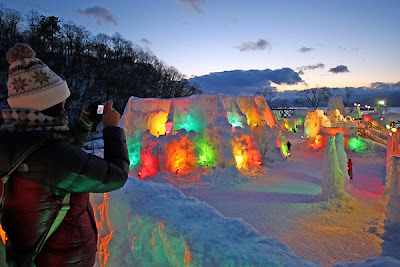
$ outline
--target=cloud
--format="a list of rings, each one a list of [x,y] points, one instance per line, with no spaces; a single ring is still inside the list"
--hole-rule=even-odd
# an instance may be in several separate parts
[[[264,39],[260,39],[256,42],[243,42],[241,45],[234,47],[240,50],[241,52],[246,51],[255,51],[269,49],[271,48],[271,44],[265,40]]]
[[[324,68],[325,65],[322,63],[318,63],[314,65],[309,65],[298,67],[297,70],[299,70],[299,74],[304,74],[304,71],[307,70],[312,70],[320,68]]]
[[[201,7],[205,2],[205,0],[176,0],[179,2],[185,5],[189,10],[193,10],[199,12],[199,13],[203,13],[203,11]]]
[[[101,23],[114,23],[116,26],[118,23],[117,21],[110,10],[104,7],[98,6],[94,6],[83,10],[77,10],[77,13],[83,16],[88,17],[94,17],[97,21],[98,26],[103,24]]]
[[[237,70],[211,73],[203,76],[199,76],[189,79],[189,81],[199,85],[199,89],[204,92],[221,94],[244,95],[254,94],[259,89],[269,85],[272,83],[281,85],[286,84],[291,85],[303,82],[298,73],[289,68],[281,68],[283,69],[272,70],[268,69],[262,70]]]
[[[297,51],[304,53],[309,52],[316,49],[308,47],[306,47],[302,46],[304,47],[302,47]]]
[[[141,43],[148,46],[152,44],[153,43],[149,40],[145,38],[142,38],[140,41]]]
[[[338,73],[349,72],[348,67],[343,65],[338,65],[337,67],[333,68],[330,69],[329,72],[336,73]]]

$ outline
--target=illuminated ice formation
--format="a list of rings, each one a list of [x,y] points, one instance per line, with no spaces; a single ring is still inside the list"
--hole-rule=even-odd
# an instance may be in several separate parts
[[[324,165],[321,184],[322,194],[323,198],[333,198],[342,196],[344,193],[344,176],[339,166],[338,157],[336,149],[334,137],[330,135],[327,140],[326,149],[325,147]]]
[[[327,116],[325,116],[323,110],[316,110],[307,114],[306,119],[304,123],[304,133],[305,137],[309,140],[311,146],[314,148],[322,147],[323,145],[322,140],[322,136],[319,134],[323,126],[324,127],[330,127],[331,123]]]
[[[392,224],[396,224],[400,226],[400,178],[399,180],[400,172],[400,157],[395,156],[391,157],[389,166],[388,173],[386,180],[385,191],[385,195],[388,196],[388,203],[386,209],[386,213],[387,221]]]
[[[342,133],[337,133],[335,137],[335,144],[337,156],[339,167],[340,168],[342,172],[346,182],[347,182],[348,178],[347,167],[347,154],[344,147],[345,147],[344,142],[344,138]]]
[[[130,175],[143,179],[158,172],[167,172],[171,174],[182,175],[196,173],[211,173],[216,170],[227,168],[236,168],[241,171],[248,172],[260,169],[265,164],[284,159],[287,153],[286,142],[281,129],[264,98],[260,97],[241,97],[210,95],[206,94],[174,99],[145,99],[130,97],[119,125],[125,129],[130,159]]]
[[[345,118],[344,117],[338,109],[334,109],[336,110],[328,110],[327,113],[328,118],[332,121],[330,122],[341,122],[345,121]]]

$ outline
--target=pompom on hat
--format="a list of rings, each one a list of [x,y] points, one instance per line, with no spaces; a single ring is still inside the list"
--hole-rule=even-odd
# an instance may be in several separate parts
[[[68,98],[70,95],[70,91],[66,82],[64,81],[39,59],[35,58],[36,54],[34,50],[27,45],[19,43],[13,46],[6,54],[6,58],[10,65],[9,69],[7,86],[8,88],[8,103],[11,109],[27,109],[39,111],[44,110],[57,104]]]

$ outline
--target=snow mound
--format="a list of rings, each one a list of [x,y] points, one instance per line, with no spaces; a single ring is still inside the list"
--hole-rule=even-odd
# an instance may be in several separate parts
[[[159,184],[130,177],[122,189],[104,194],[92,194],[91,198],[94,208],[99,231],[99,254],[96,265],[101,266],[215,266],[320,266],[314,261],[305,260],[297,256],[284,244],[273,237],[260,235],[255,229],[241,219],[223,217],[218,211],[205,203],[191,197],[186,197],[182,192],[168,184]]]

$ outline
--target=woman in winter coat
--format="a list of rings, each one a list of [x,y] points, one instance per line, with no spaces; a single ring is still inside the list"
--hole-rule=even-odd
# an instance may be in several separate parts
[[[64,104],[70,93],[66,82],[48,68],[45,64],[35,57],[35,52],[27,45],[17,44],[5,55],[10,63],[8,85],[8,101],[10,108],[2,112],[4,122],[0,129],[0,175],[29,149],[37,144],[41,144],[20,166],[13,174],[6,185],[1,224],[6,233],[12,249],[20,255],[31,254],[51,226],[61,207],[61,203],[66,193],[71,193],[70,209],[59,226],[46,242],[35,260],[36,266],[94,266],[97,243],[97,230],[92,208],[89,199],[89,192],[102,193],[122,188],[127,179],[129,162],[124,130],[118,127],[120,115],[113,107],[113,102],[106,102],[103,115],[98,117],[103,120],[104,159],[85,152],[81,149],[90,129],[97,119],[93,105],[83,111],[74,136],[70,134],[68,127],[68,119],[65,113]]]

